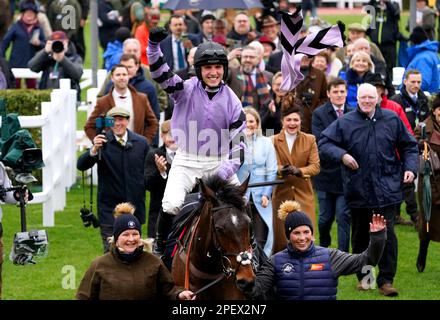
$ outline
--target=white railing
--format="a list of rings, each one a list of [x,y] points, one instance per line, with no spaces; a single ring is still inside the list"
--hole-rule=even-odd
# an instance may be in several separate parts
[[[365,5],[369,3],[369,0],[322,0],[323,3],[335,3],[337,8],[343,9],[347,3],[349,9],[353,9],[354,7],[354,3],[359,3]],[[397,2],[402,10],[402,0],[395,0],[392,2]],[[294,1],[290,1],[290,2],[301,3],[301,0],[292,0]]]
[[[16,78],[33,79],[40,79],[42,75],[42,72],[36,73],[27,68],[12,68],[13,73]],[[84,89],[92,85],[92,69],[84,69],[81,79],[80,86],[81,89]],[[105,80],[108,72],[104,69],[98,69],[97,72],[97,87],[100,89]]]
[[[34,198],[30,203],[43,203],[43,226],[54,226],[55,220],[55,211],[63,211],[66,204],[66,192],[76,181],[76,147],[75,143],[76,135],[76,90],[71,89],[70,84],[70,79],[60,79],[60,89],[56,89],[51,92],[51,101],[41,103],[41,115],[33,116],[18,116],[22,128],[36,128],[41,127],[42,135],[42,152],[45,165],[42,170],[43,174],[42,191],[34,194]]]

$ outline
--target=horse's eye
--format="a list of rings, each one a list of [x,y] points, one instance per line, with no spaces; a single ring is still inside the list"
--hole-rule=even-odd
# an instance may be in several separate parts
[[[224,231],[224,227],[220,226],[215,226],[216,233],[217,232],[223,232]]]

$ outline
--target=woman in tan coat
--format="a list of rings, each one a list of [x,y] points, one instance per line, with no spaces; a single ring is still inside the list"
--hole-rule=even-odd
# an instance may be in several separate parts
[[[283,250],[287,244],[284,232],[284,226],[283,221],[278,218],[277,211],[282,202],[288,200],[295,200],[300,203],[304,211],[311,219],[316,228],[315,215],[315,203],[314,194],[310,177],[317,175],[320,171],[320,164],[317,146],[314,135],[304,133],[300,130],[301,126],[301,115],[300,108],[292,103],[294,95],[290,95],[283,100],[282,117],[282,122],[283,128],[280,133],[273,137],[273,141],[277,156],[278,166],[278,174],[285,179],[285,183],[276,187],[273,194],[273,216],[274,242],[273,253]]]

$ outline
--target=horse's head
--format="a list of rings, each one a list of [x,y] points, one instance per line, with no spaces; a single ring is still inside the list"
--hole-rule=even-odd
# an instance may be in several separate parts
[[[210,222],[210,239],[211,245],[207,244],[214,250],[208,254],[220,256],[223,272],[228,276],[234,275],[238,283],[246,284],[254,281],[255,277],[252,267],[252,256],[251,237],[250,233],[251,227],[251,220],[246,210],[246,204],[244,198],[249,179],[240,186],[234,185],[215,176],[211,176],[205,181],[200,181],[201,190],[205,200],[205,204],[202,212]]]

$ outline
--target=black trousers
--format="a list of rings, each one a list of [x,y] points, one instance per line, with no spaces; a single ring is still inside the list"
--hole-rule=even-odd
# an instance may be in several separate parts
[[[113,225],[100,224],[100,231],[103,245],[104,253],[104,254],[108,252],[109,252],[110,246],[109,241],[108,243],[108,238],[112,236],[113,234]]]
[[[379,48],[381,52],[384,57],[386,65],[387,72],[392,78],[392,70],[395,66],[396,68],[397,58],[397,50],[396,43],[392,44],[393,43],[388,43],[386,44],[381,44],[380,43]]]
[[[156,225],[161,208],[162,204],[163,192],[151,192],[150,190],[150,204],[148,218],[148,224],[147,233],[148,237],[153,238],[155,238],[156,234]]]
[[[397,238],[394,231],[394,226],[396,207],[400,207],[400,204],[395,204],[380,208],[350,208],[352,220],[352,249],[353,253],[361,253],[367,249],[370,240],[369,227],[369,223],[371,222],[373,213],[383,215],[387,222],[387,240],[383,254],[378,264],[379,268],[379,273],[376,280],[378,286],[380,287],[385,283],[393,283],[397,268],[398,248]],[[357,276],[359,281],[368,274],[357,273]]]
[[[251,195],[251,199],[249,202],[251,208],[252,216],[252,222],[254,237],[257,243],[260,247],[260,248],[264,248],[265,244],[267,240],[268,232],[268,228],[258,212],[258,211],[253,202],[252,196]]]

